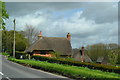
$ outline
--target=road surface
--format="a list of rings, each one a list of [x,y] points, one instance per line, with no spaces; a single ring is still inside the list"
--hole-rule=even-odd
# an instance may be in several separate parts
[[[3,56],[2,57],[2,66],[1,66],[2,68],[2,72],[0,72],[0,76],[1,74],[3,78],[2,80],[70,80],[68,78],[58,75],[47,72],[40,70],[35,69],[23,66],[19,64],[9,61]]]

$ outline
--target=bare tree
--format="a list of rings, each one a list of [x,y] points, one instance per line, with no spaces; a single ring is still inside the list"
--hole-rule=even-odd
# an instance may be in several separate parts
[[[39,32],[34,26],[26,24],[24,32],[25,37],[27,38],[30,45],[35,41],[37,40],[37,36],[39,33]]]
[[[119,54],[119,51],[117,50],[119,50],[120,50],[120,49],[119,49],[118,48],[119,45],[114,43],[106,44],[99,43],[99,44],[90,45],[86,46],[86,48],[88,52],[88,54],[93,61],[95,61],[100,57],[104,57],[109,55],[110,53],[111,55],[111,49],[113,52],[114,50],[116,54]],[[118,58],[119,58],[119,57],[118,56]]]
[[[88,54],[91,58],[94,62],[95,61],[100,57],[107,55],[108,51],[106,47],[107,45],[106,44],[98,43],[99,44],[90,45],[86,46],[87,51],[88,49]]]

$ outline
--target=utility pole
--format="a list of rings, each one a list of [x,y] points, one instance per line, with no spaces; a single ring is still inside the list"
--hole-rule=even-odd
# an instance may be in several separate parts
[[[16,22],[15,18],[13,21],[14,25],[14,37],[13,48],[13,57],[15,57],[15,28],[16,24],[15,20]]]

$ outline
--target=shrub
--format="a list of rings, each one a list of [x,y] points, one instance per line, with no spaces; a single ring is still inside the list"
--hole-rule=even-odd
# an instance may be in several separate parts
[[[91,69],[96,69],[104,71],[113,72],[120,73],[120,67],[118,67],[107,65],[101,64],[91,63],[87,63],[83,62],[85,63],[81,62],[72,60],[66,60],[62,59],[52,58],[40,56],[32,56],[32,58],[36,59],[34,60],[46,61],[52,63],[64,64],[78,66],[83,67],[87,67]]]

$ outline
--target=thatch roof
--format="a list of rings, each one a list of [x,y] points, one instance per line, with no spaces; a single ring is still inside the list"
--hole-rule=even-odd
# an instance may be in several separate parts
[[[103,61],[104,57],[99,57],[96,62],[100,62],[101,63]]]
[[[99,57],[96,62],[98,63],[107,64],[109,60],[108,61],[108,56],[101,56],[103,57]]]
[[[82,56],[80,52],[80,49],[73,49],[73,58],[78,61],[81,61],[82,60]],[[85,62],[92,62],[92,61],[88,55],[87,56],[87,51],[85,49],[84,54],[84,58]]]
[[[24,51],[27,52],[32,52],[34,50],[52,50],[59,53],[61,55],[71,55],[72,54],[72,50],[70,40],[66,39],[68,38],[58,37],[42,37],[40,38],[34,43],[26,50]]]

